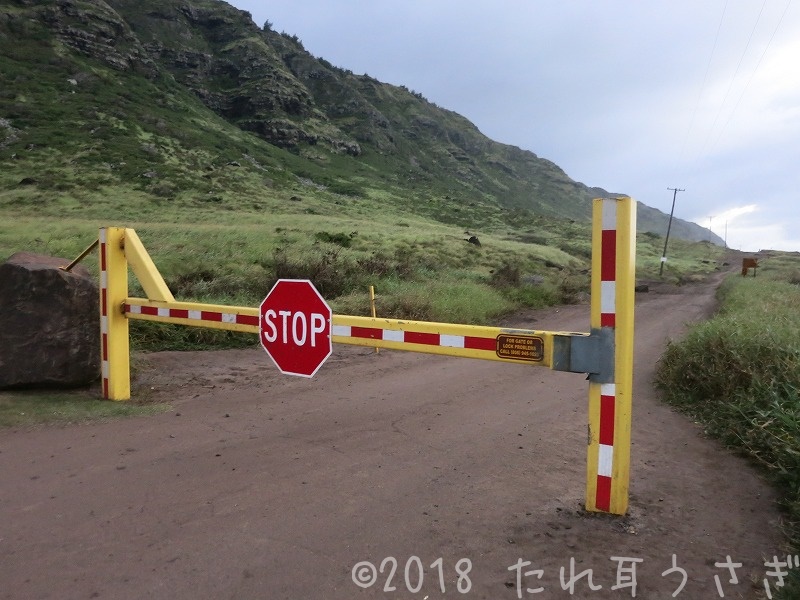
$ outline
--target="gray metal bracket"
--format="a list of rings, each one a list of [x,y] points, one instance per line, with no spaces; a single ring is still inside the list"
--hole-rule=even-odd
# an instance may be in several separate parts
[[[608,327],[592,329],[590,334],[554,334],[552,369],[562,371],[578,373],[588,373],[588,379],[595,383],[614,383],[615,328]]]

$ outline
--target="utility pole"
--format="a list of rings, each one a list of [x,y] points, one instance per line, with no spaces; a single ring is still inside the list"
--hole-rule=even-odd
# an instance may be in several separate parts
[[[666,189],[674,191],[672,205],[665,242],[664,249],[662,254],[659,274],[660,278],[663,274],[663,269],[666,262],[666,253],[667,247],[674,211],[677,192],[681,191],[685,191],[684,189],[674,188],[668,188]]]

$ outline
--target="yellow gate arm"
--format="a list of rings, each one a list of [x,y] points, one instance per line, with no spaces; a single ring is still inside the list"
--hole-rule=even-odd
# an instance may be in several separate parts
[[[593,206],[591,324],[590,333],[556,332],[337,315],[331,317],[331,340],[337,343],[473,358],[547,367],[556,370],[589,374],[589,419],[586,510],[625,514],[628,504],[632,396],[636,215],[636,204],[630,197],[596,199]],[[128,320],[137,319],[260,334],[260,308],[176,301],[134,230],[121,228],[102,228],[99,235],[102,366],[102,394],[106,399],[125,400],[130,398],[129,342]],[[128,297],[128,265],[140,282],[147,298]]]

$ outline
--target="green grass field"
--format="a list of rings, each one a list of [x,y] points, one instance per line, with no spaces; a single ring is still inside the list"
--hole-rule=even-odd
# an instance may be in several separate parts
[[[80,203],[74,196],[55,194],[40,202],[17,190],[0,191],[0,218],[14,226],[0,228],[0,257],[22,249],[72,259],[95,239],[100,225],[134,227],[177,299],[256,306],[278,278],[310,278],[338,314],[368,315],[368,286],[375,285],[379,315],[486,325],[515,310],[573,301],[588,291],[591,248],[589,225],[565,220],[532,216],[525,228],[499,224],[476,231],[402,212],[374,198],[355,199],[325,191],[307,192],[300,201],[295,189],[262,195],[253,203],[237,195],[230,206],[190,207],[180,202],[159,204],[131,189],[119,188],[113,193],[91,192]],[[175,349],[248,343],[239,335],[136,324],[133,342],[141,349]],[[674,282],[715,269],[723,251],[717,246],[672,240],[664,277]],[[652,234],[639,235],[637,273],[642,278],[657,278],[663,239]],[[84,261],[92,272],[98,272],[95,252]],[[480,237],[480,248],[466,242],[467,231]],[[138,283],[131,277],[131,295],[141,294]]]

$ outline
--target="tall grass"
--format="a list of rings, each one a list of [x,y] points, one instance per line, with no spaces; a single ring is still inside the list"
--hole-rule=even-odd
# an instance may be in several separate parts
[[[742,452],[761,466],[778,488],[787,517],[787,531],[793,552],[800,550],[800,286],[793,282],[800,259],[784,256],[772,265],[766,261],[757,278],[729,277],[719,289],[720,309],[714,318],[693,328],[684,340],[669,345],[659,364],[655,381],[667,400],[702,423],[708,433]],[[800,598],[800,577],[796,576],[784,591],[784,598]]]

